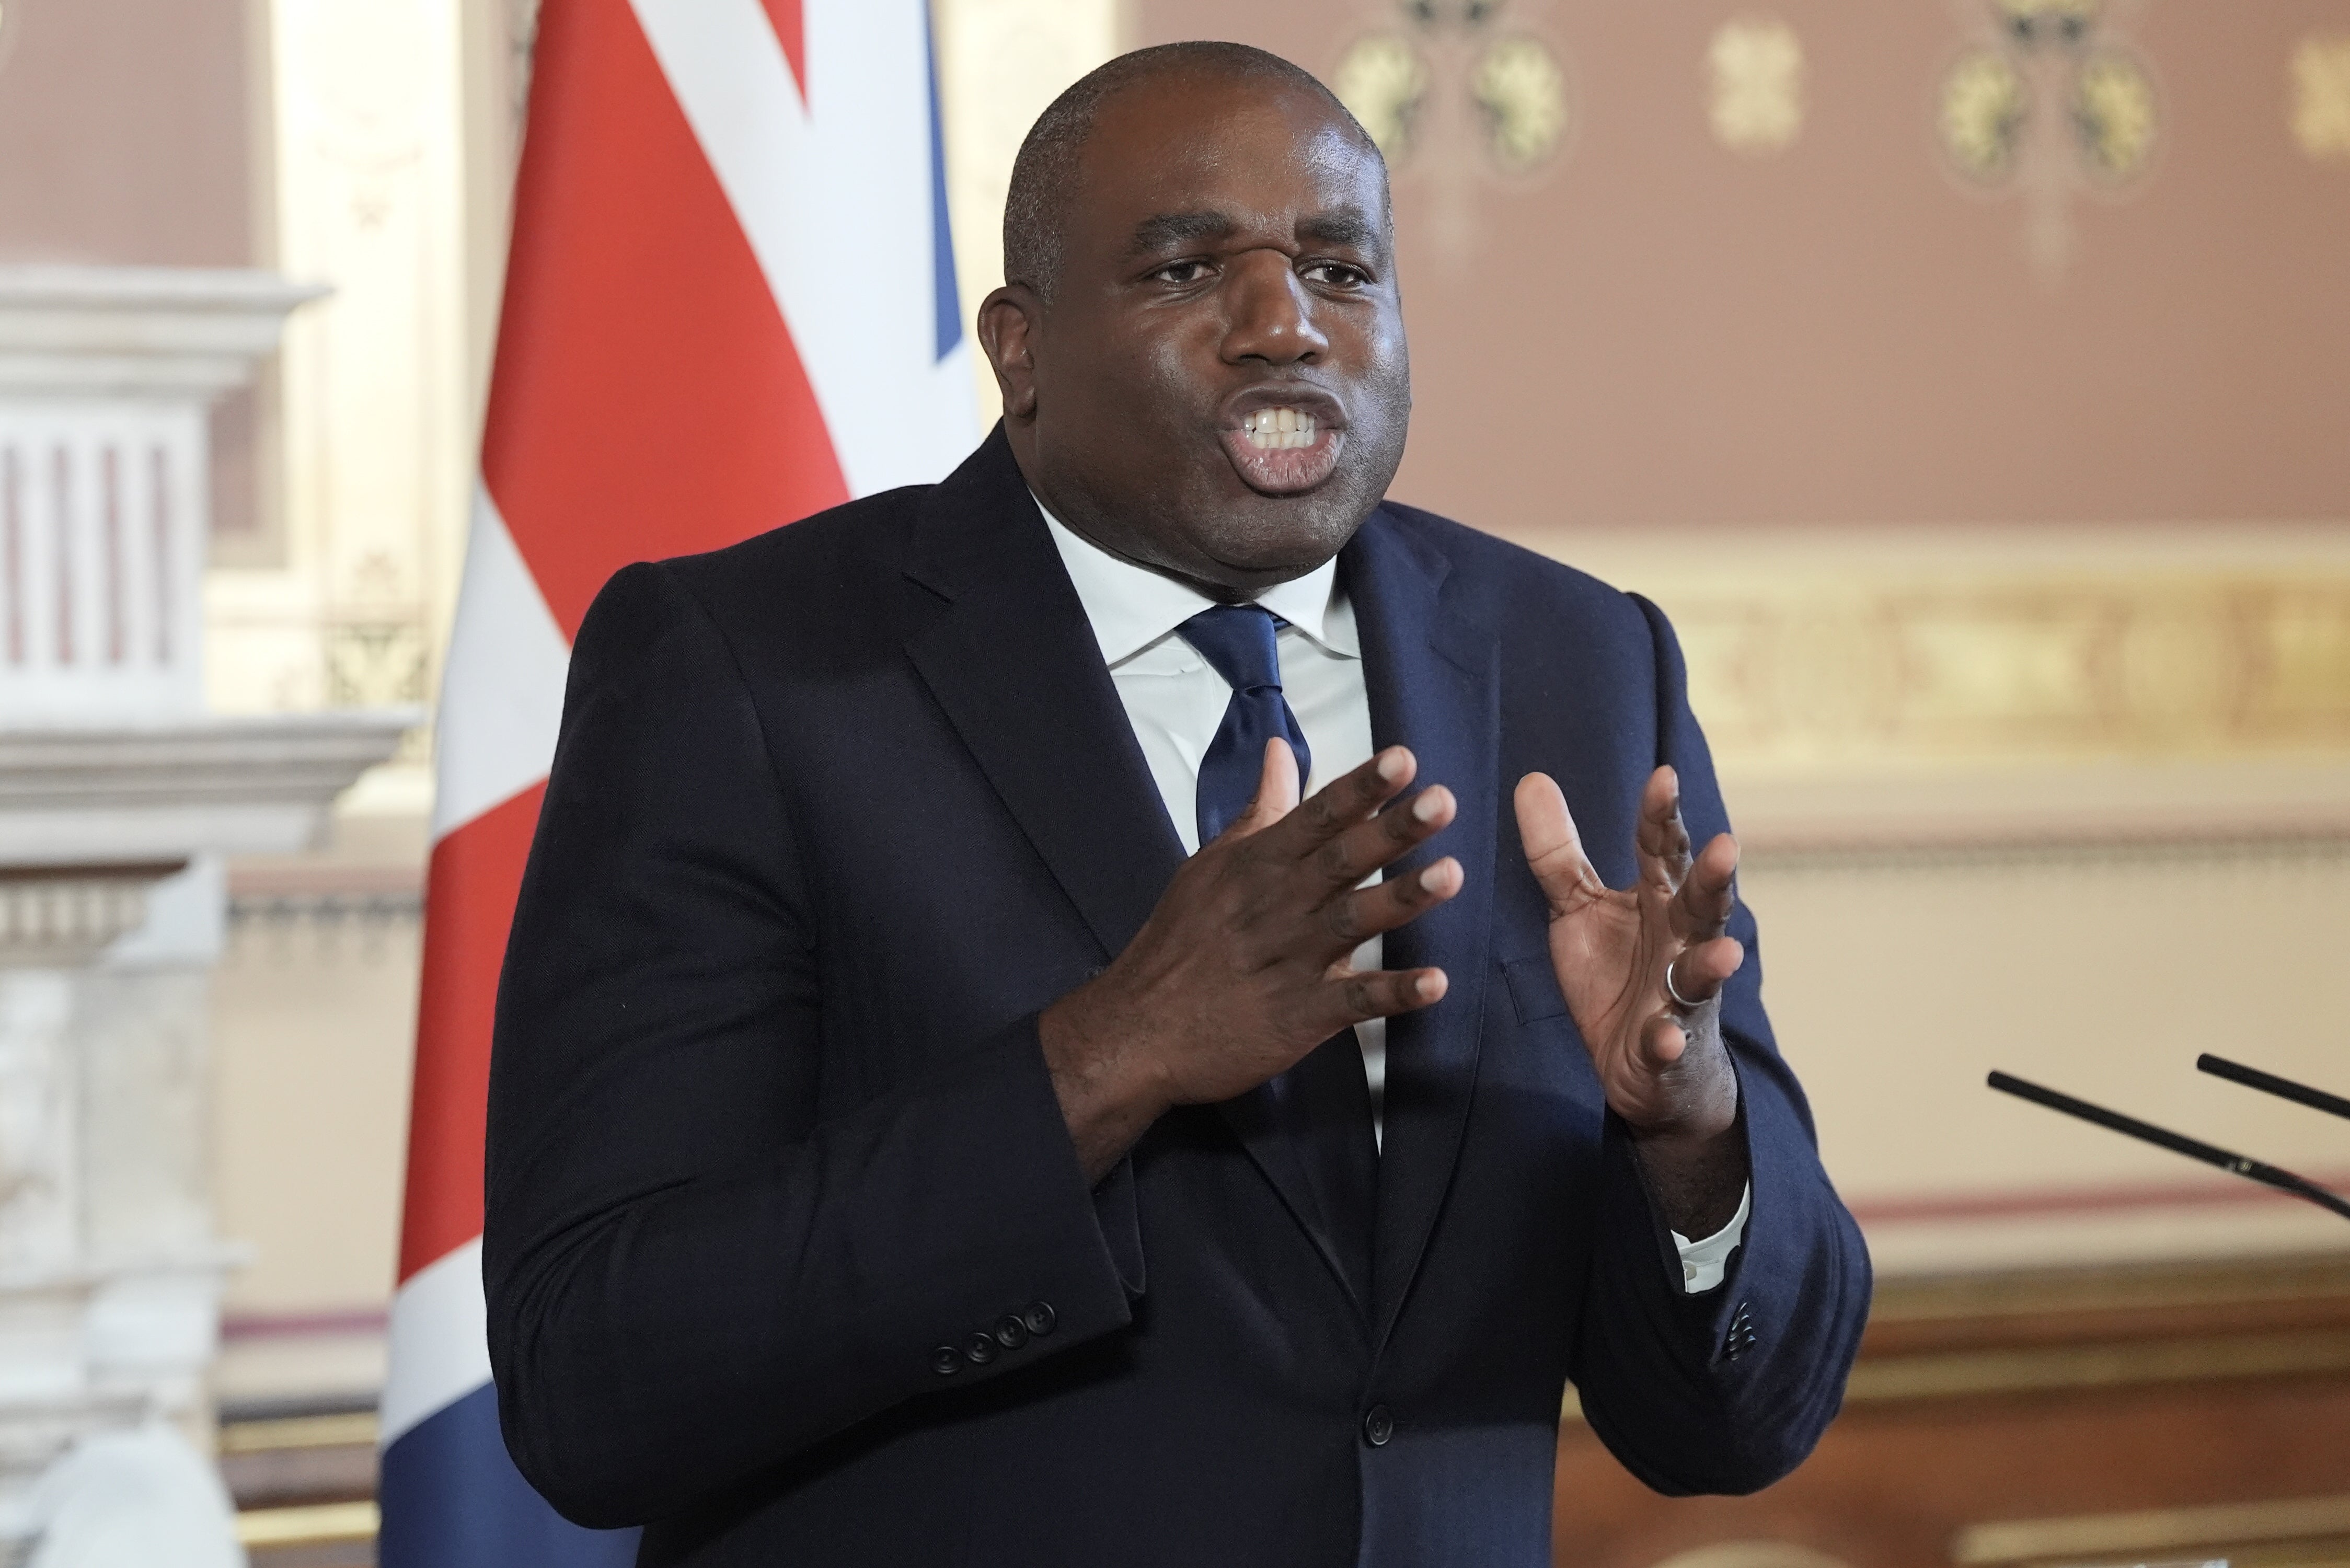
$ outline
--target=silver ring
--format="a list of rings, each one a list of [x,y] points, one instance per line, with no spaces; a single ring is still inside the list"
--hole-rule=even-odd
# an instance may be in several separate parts
[[[1664,986],[1671,1002],[1682,1012],[1693,1012],[1699,1010],[1704,1003],[1687,999],[1679,992],[1674,979],[1673,967],[1678,959],[1669,961],[1664,973]]]

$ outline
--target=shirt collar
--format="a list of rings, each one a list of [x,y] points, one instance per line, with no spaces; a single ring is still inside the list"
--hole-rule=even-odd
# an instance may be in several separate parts
[[[1036,502],[1107,664],[1113,667],[1166,637],[1186,620],[1218,603],[1184,584],[1114,556],[1061,523],[1040,501]],[[1293,625],[1325,650],[1346,659],[1361,657],[1353,622],[1336,587],[1336,557],[1305,575],[1264,590],[1254,602]]]

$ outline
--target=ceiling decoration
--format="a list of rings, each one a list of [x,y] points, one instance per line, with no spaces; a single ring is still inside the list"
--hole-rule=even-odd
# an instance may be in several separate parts
[[[2073,249],[2072,207],[2078,195],[2125,196],[2142,183],[2153,168],[2162,130],[2160,103],[2151,69],[2127,36],[2126,0],[1962,0],[1960,13],[1972,37],[1953,57],[1939,83],[1935,120],[1943,160],[1964,184],[1990,193],[2020,193],[2026,202],[2026,250],[2044,275],[2061,275]]]
[[[2312,161],[2350,161],[2350,35],[2313,35],[2301,39],[2292,58],[2292,126],[2296,143]]]
[[[1506,0],[1407,0],[1381,9],[1381,22],[1344,51],[1329,78],[1332,88],[1374,138],[1393,168],[1425,165],[1455,174],[1482,172],[1514,178],[1538,172],[1564,153],[1573,129],[1573,98],[1564,57],[1555,45],[1514,14],[1528,9]]]
[[[1727,150],[1747,156],[1767,156],[1786,151],[1800,136],[1804,114],[1804,61],[1801,42],[1791,26],[1776,17],[1745,16],[1724,22],[1711,36],[1706,60],[1709,83],[1709,119],[1715,140]]]
[[[1499,168],[1518,174],[1538,169],[1558,151],[1568,124],[1564,72],[1544,43],[1529,36],[1502,38],[1484,53],[1470,81],[1470,94],[1485,118],[1487,148]]]

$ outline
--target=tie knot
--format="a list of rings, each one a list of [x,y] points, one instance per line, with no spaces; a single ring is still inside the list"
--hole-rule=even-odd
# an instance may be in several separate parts
[[[1182,622],[1178,631],[1238,693],[1264,687],[1278,691],[1282,686],[1276,639],[1278,628],[1285,623],[1271,612],[1257,605],[1216,606]]]

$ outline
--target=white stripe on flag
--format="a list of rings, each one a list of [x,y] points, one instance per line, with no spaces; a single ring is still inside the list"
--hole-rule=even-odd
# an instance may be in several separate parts
[[[390,1370],[380,1414],[379,1447],[387,1448],[416,1425],[491,1380],[481,1241],[477,1236],[417,1272],[395,1295],[390,1313],[388,1344]]]
[[[787,59],[758,0],[631,0],[654,52],[760,263],[816,397],[852,495],[939,480],[959,463],[978,438],[967,333],[943,360],[937,352],[936,266],[941,254],[933,228],[928,37],[920,0],[806,0],[807,106],[804,109]]]
[[[570,651],[567,641],[485,486],[477,481],[463,572],[446,663],[435,737],[437,782],[432,826],[433,841],[539,781],[550,769],[559,726]]]

